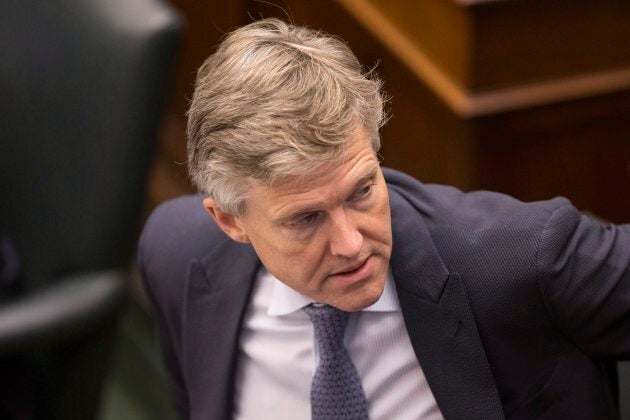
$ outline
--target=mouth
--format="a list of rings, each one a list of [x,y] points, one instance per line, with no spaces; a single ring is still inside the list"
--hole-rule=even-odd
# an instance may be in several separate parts
[[[335,273],[330,276],[331,278],[345,281],[350,282],[354,282],[363,279],[369,275],[370,271],[372,256],[370,256],[358,264],[350,267],[341,271]]]

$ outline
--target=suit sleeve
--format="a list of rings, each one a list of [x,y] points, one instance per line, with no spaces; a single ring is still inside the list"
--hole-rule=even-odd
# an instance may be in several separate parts
[[[594,357],[625,359],[630,358],[630,225],[603,224],[579,213],[573,206],[567,204],[555,209],[541,231],[536,259],[540,292],[549,312],[561,330],[579,347],[586,353]]]
[[[189,418],[188,399],[184,378],[179,361],[177,343],[181,341],[176,339],[179,332],[177,324],[177,316],[170,316],[164,299],[159,299],[159,285],[152,284],[160,277],[158,273],[152,273],[149,267],[153,266],[147,249],[151,249],[149,229],[150,221],[146,225],[140,240],[138,254],[139,267],[145,290],[150,301],[154,318],[157,324],[157,330],[164,362],[169,375],[174,407],[180,418],[185,419]]]

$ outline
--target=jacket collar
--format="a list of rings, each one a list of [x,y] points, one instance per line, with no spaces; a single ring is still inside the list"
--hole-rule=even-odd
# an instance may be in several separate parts
[[[186,292],[183,326],[183,355],[184,375],[188,392],[190,419],[227,419],[232,417],[234,380],[238,350],[238,342],[240,329],[260,263],[252,247],[237,243],[222,235],[212,252],[200,259],[193,260],[190,267]]]

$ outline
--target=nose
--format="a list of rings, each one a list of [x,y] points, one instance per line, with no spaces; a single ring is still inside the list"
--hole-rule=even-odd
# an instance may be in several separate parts
[[[332,255],[350,258],[354,258],[358,257],[362,247],[363,241],[363,236],[352,219],[345,210],[341,209],[335,212],[331,216],[330,249]]]

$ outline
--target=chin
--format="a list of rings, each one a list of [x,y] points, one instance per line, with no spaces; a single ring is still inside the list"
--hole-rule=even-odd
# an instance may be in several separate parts
[[[384,281],[379,284],[378,288],[375,285],[368,289],[353,293],[350,297],[344,299],[338,302],[331,303],[331,305],[337,307],[337,308],[347,312],[355,312],[360,311],[374,304],[380,297],[384,289]]]
[[[338,308],[344,311],[349,312],[357,312],[362,310],[372,305],[378,300],[379,296],[373,299],[356,302],[352,302],[341,304]]]

